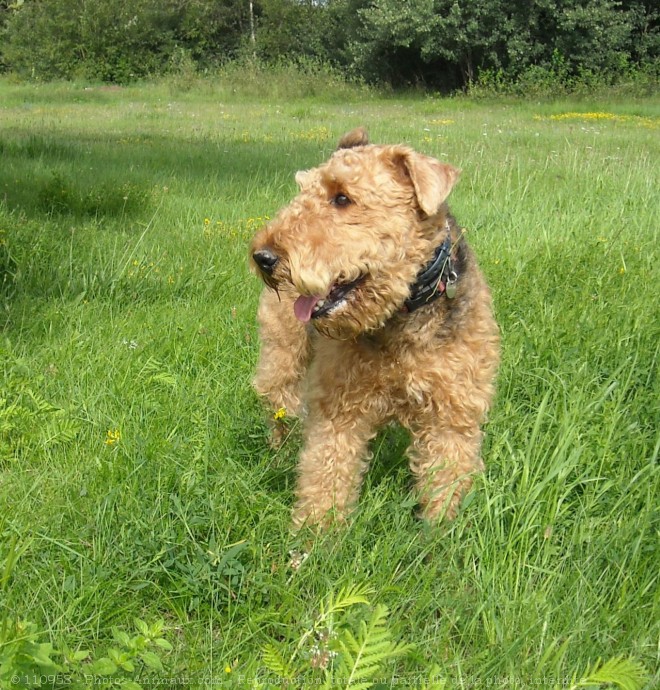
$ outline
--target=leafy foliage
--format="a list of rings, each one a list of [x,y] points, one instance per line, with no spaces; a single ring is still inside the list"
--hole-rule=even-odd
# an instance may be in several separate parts
[[[21,543],[16,534],[8,539],[4,523],[0,521],[0,687],[14,687],[21,688],[48,687],[54,690],[67,687],[86,688],[90,676],[94,675],[99,683],[117,685],[134,690],[140,690],[141,686],[133,679],[164,671],[162,657],[172,650],[172,646],[164,636],[165,626],[161,619],[150,625],[138,618],[133,621],[137,632],[133,636],[115,625],[111,629],[113,644],[107,648],[105,656],[81,648],[70,650],[65,643],[58,649],[49,641],[43,641],[44,635],[35,623],[17,619],[5,604],[10,582],[18,562],[30,545],[29,539]]]
[[[350,628],[345,629],[337,641],[340,650],[337,671],[339,678],[344,679],[349,686],[362,690],[372,686],[371,681],[382,668],[384,663],[410,650],[410,646],[396,643],[392,640],[392,634],[387,625],[388,607],[381,605],[376,605],[369,620],[360,620],[358,637],[354,636]]]
[[[63,688],[69,687],[86,688],[89,677],[94,676],[96,683],[116,685],[133,690],[139,690],[142,686],[134,679],[164,672],[162,656],[173,648],[163,636],[164,626],[162,620],[150,625],[138,619],[134,622],[138,633],[132,636],[125,631],[117,628],[112,629],[113,644],[106,651],[105,655],[94,657],[93,653],[84,649],[70,650],[65,646],[56,650],[52,643],[39,641],[43,637],[35,624],[27,622],[9,623],[5,618],[0,633],[0,687],[11,682],[11,687],[24,688],[36,687]]]
[[[626,76],[643,66],[657,66],[660,53],[657,6],[649,0],[561,0],[413,0],[403,3],[396,0],[326,0],[262,0],[246,1],[182,0],[138,0],[128,4],[119,0],[27,0],[6,6],[0,14],[5,38],[0,64],[24,76],[42,79],[82,77],[120,83],[155,74],[191,75],[237,59],[259,59],[271,63],[313,60],[334,65],[350,76],[393,85],[426,84],[447,89],[471,85],[495,71],[512,84],[534,70],[552,74],[556,85],[576,80],[612,80]]]
[[[598,660],[587,668],[581,676],[573,675],[571,688],[590,687],[606,685],[613,685],[623,690],[640,690],[649,680],[647,671],[641,663],[633,659],[619,657],[615,657],[605,662]]]
[[[25,363],[15,356],[7,342],[0,342],[0,361],[3,371],[0,381],[2,385],[0,392],[0,469],[3,462],[14,461],[30,450],[51,448],[72,442],[76,437],[80,429],[80,424],[71,410],[54,404],[45,398],[37,389]]]
[[[372,592],[371,588],[361,585],[350,585],[343,588],[336,594],[331,593],[320,606],[319,613],[308,630],[302,634],[287,661],[281,645],[271,642],[264,646],[262,653],[263,664],[282,682],[322,673],[324,679],[322,687],[331,688],[339,684],[362,690],[372,687],[376,676],[384,671],[387,664],[410,651],[413,646],[396,642],[388,625],[388,608],[381,604],[375,605],[367,615],[354,620],[351,615],[352,608],[369,606],[368,595]]]

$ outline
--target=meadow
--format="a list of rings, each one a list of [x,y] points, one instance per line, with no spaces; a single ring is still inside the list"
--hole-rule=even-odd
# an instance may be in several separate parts
[[[23,85],[0,83],[0,687],[250,687],[319,686],[464,688],[657,687],[660,682],[659,487],[658,268],[660,101],[562,102],[484,101],[416,95],[383,96],[365,89],[339,87],[301,96],[273,84],[224,86],[208,80],[183,89],[172,83],[115,87],[69,84]],[[260,286],[247,267],[248,238],[295,193],[294,173],[327,159],[342,132],[363,124],[376,143],[403,142],[462,168],[462,177],[449,200],[492,286],[504,353],[483,453],[486,466],[454,522],[431,528],[419,522],[404,453],[407,436],[393,427],[379,435],[359,507],[347,527],[319,536],[288,531],[300,434],[295,424],[281,450],[267,446],[267,414],[249,386],[258,351],[255,315]]]

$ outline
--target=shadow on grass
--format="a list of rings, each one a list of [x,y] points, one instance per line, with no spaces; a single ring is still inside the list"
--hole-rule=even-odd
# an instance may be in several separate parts
[[[188,270],[198,278],[200,268],[199,243],[182,246],[175,235],[162,235],[161,226],[179,228],[196,223],[195,206],[212,199],[216,208],[226,208],[229,214],[263,201],[264,194],[273,206],[281,202],[276,197],[292,183],[294,170],[318,163],[318,147],[306,142],[260,143],[212,135],[207,139],[189,139],[158,134],[83,136],[14,130],[0,134],[0,165],[1,295],[8,311],[24,295],[32,304],[53,298],[75,299],[99,294],[113,299],[135,300],[134,289],[122,286],[118,272],[157,213],[158,227],[149,240],[185,266],[190,251],[198,262]],[[213,257],[205,256],[209,270],[223,270],[223,256],[230,256],[243,238],[226,237],[232,251],[224,252],[217,241]],[[157,285],[152,298],[161,299],[163,293]]]
[[[59,133],[51,137],[20,130],[12,132],[12,138],[0,138],[0,152],[3,162],[0,172],[0,198],[9,212],[21,212],[28,218],[65,218],[70,221],[143,217],[150,209],[153,189],[177,180],[189,185],[214,185],[221,196],[245,194],[247,188],[272,186],[274,180],[282,182],[292,179],[294,170],[319,163],[318,147],[306,142],[270,143],[244,141],[240,139],[216,137],[191,140],[163,135],[145,134],[130,137],[108,136],[101,138],[86,136],[72,137]]]
[[[298,458],[303,444],[302,435],[302,421],[294,420],[289,427],[283,443],[279,448],[271,448],[269,444],[269,429],[266,419],[266,412],[256,398],[249,409],[250,425],[246,426],[238,421],[231,434],[242,460],[248,464],[254,465],[262,463],[266,466],[260,483],[265,490],[278,494],[292,491],[295,481]],[[405,493],[410,487],[410,477],[406,452],[410,440],[408,432],[399,426],[392,424],[382,429],[371,444],[373,456],[365,483],[366,488],[378,486],[386,479],[395,477],[401,491]]]

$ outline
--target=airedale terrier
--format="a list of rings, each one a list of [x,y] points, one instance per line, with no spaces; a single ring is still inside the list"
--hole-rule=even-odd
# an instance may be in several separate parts
[[[343,519],[355,503],[370,457],[368,444],[383,424],[395,419],[410,431],[412,442],[408,453],[425,519],[454,518],[462,495],[470,487],[474,473],[484,469],[480,458],[481,426],[492,400],[499,355],[498,329],[493,316],[490,292],[473,254],[445,203],[460,171],[403,145],[370,145],[362,128],[347,133],[327,163],[295,175],[301,193],[256,235],[251,246],[251,264],[266,284],[258,309],[261,349],[254,387],[273,407],[303,418],[304,446],[300,455],[294,525],[325,523],[332,517]]]

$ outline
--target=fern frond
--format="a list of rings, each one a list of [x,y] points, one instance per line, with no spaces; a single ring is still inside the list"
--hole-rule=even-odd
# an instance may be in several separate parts
[[[34,413],[38,415],[41,414],[48,414],[56,412],[60,409],[41,396],[30,389],[27,389],[26,392],[33,404],[34,408]]]
[[[337,594],[330,593],[325,603],[321,605],[321,618],[326,618],[333,614],[344,610],[357,604],[369,604],[368,596],[374,591],[371,586],[357,584],[359,585],[349,585],[341,588]]]
[[[176,377],[168,370],[164,363],[154,357],[150,357],[143,366],[137,377],[149,384],[162,384],[168,387],[175,387],[177,383]]]
[[[345,630],[338,641],[340,652],[339,672],[342,678],[342,682],[354,689],[362,690],[373,686],[371,681],[386,662],[410,650],[410,645],[398,644],[393,641],[391,632],[387,625],[388,607],[377,604],[369,621],[361,621],[359,633],[357,639],[349,630]]]
[[[262,650],[262,660],[264,664],[270,671],[284,679],[292,680],[294,675],[290,665],[286,662],[284,660],[278,649],[272,643],[265,646]]]
[[[42,441],[43,445],[47,447],[55,445],[68,443],[76,439],[81,427],[77,421],[65,417],[63,413],[55,416],[46,423],[41,433]]]
[[[603,663],[597,660],[578,680],[574,675],[572,688],[587,687],[596,684],[602,684],[615,685],[623,690],[640,690],[648,680],[648,673],[643,664],[631,658],[615,657]]]

